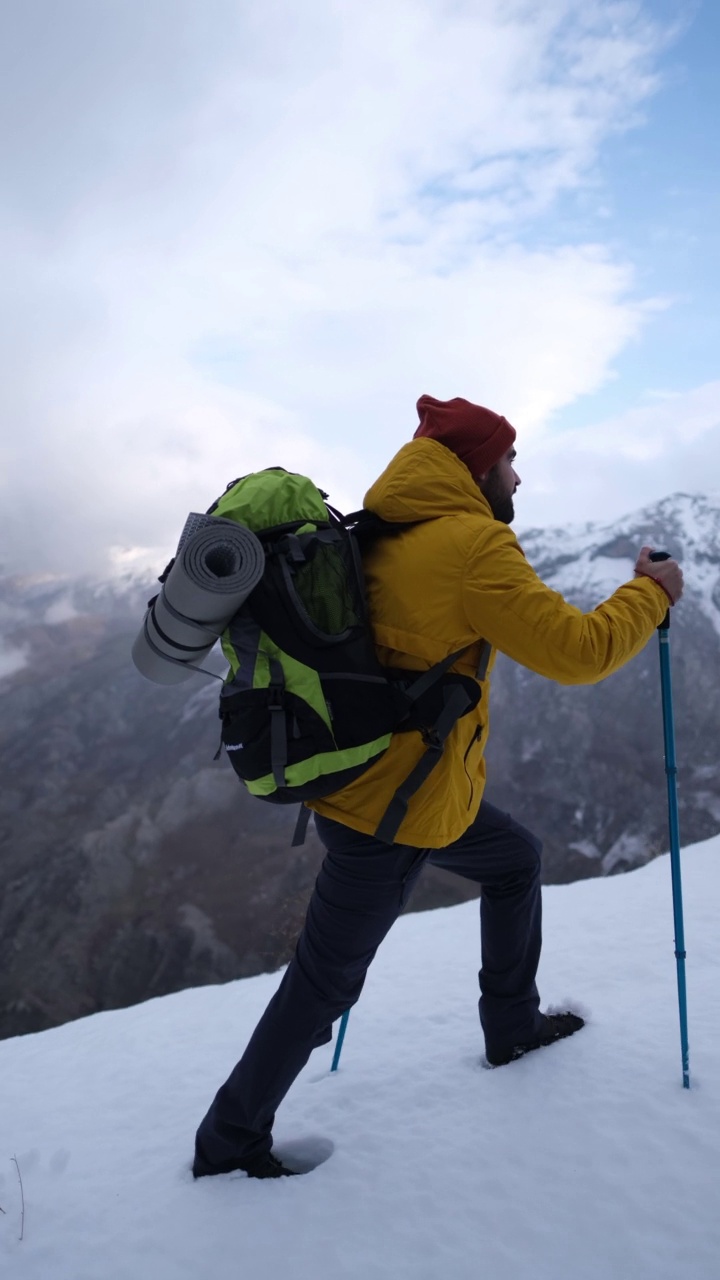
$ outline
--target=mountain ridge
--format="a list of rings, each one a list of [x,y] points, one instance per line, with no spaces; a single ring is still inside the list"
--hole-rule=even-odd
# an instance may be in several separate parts
[[[110,582],[5,575],[0,581],[0,654],[21,653],[23,665],[0,678],[0,855],[4,886],[0,903],[0,1035],[12,1035],[193,985],[270,970],[288,959],[322,852],[312,830],[302,851],[288,849],[296,811],[257,803],[243,791],[226,761],[212,763],[219,736],[215,681],[164,688],[142,681],[128,656],[153,584],[125,580],[117,591]],[[641,865],[668,847],[657,646],[651,642],[633,663],[597,687],[567,688],[542,679],[499,656],[493,679],[487,797],[545,838],[545,880],[559,882],[618,872]],[[720,830],[719,748],[720,694],[712,674],[720,660],[720,505],[705,495],[680,495],[618,521],[591,525],[579,540],[560,530],[524,532],[520,542],[545,581],[582,608],[590,608],[629,576],[641,542],[653,539],[684,560],[687,590],[671,625],[682,840],[703,840]],[[451,904],[476,893],[454,877],[425,872],[412,901],[415,908]]]

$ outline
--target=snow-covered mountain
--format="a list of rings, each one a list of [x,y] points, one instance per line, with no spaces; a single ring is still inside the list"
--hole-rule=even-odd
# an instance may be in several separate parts
[[[562,688],[501,659],[493,689],[490,788],[494,798],[538,829],[546,839],[546,868],[552,880],[612,873],[642,864],[667,845],[661,698],[657,646],[653,641],[635,661],[607,681],[590,688]],[[720,498],[679,494],[612,523],[523,532],[520,542],[541,578],[583,609],[592,608],[632,575],[636,554],[643,543],[673,554],[683,564],[686,588],[681,605],[672,613],[671,648],[682,827],[688,839],[701,839],[720,829]]]
[[[667,551],[683,564],[686,576],[686,592],[682,613],[688,613],[688,606],[709,622],[720,638],[720,497],[720,493],[712,496],[677,494],[610,524],[591,523],[564,529],[533,529],[522,534],[521,541],[530,561],[543,579],[572,601],[589,606],[599,602],[616,588],[619,578],[631,576],[638,549],[642,543]]]
[[[257,973],[283,963],[291,949],[321,852],[312,834],[301,852],[288,849],[295,814],[257,804],[245,794],[225,762],[212,763],[219,736],[214,681],[160,689],[137,675],[128,655],[154,582],[126,560],[117,579],[102,584],[45,577],[0,577],[0,865],[0,1035],[14,1035],[192,985]],[[545,838],[545,879],[559,882],[611,873],[644,863],[668,846],[657,646],[653,640],[631,666],[594,689],[562,688],[500,660],[493,683],[488,798],[510,810]],[[647,541],[680,556],[688,588],[671,627],[682,837],[686,842],[707,838],[720,830],[720,499],[679,495],[617,523],[521,533],[523,547],[543,578],[577,604],[590,608],[630,575],[638,546]],[[414,908],[454,903],[475,892],[447,875],[427,872],[415,892]]]
[[[317,1050],[278,1111],[274,1137],[279,1154],[304,1177],[255,1183],[238,1174],[193,1182],[190,1170],[194,1130],[280,979],[277,974],[182,993],[0,1044],[0,1273],[16,1280],[196,1280],[203,1276],[366,1280],[716,1280],[720,1248],[717,1188],[720,1183],[720,1024],[717,901],[720,890],[720,838],[683,851],[690,1046],[690,1091],[682,1089],[668,857],[627,876],[545,889],[545,942],[538,983],[545,1001],[578,1004],[589,1016],[586,1027],[569,1039],[497,1070],[484,1070],[477,1012],[478,923],[476,903],[399,920],[380,950],[350,1021],[338,1073],[330,1074],[333,1046]]]

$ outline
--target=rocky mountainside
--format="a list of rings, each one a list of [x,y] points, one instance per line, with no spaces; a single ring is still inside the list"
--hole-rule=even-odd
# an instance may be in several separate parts
[[[273,969],[289,956],[321,854],[312,830],[302,851],[288,849],[296,813],[251,801],[224,760],[213,762],[219,735],[215,681],[161,688],[141,680],[128,657],[149,592],[129,579],[108,585],[6,576],[0,579],[0,1036],[19,1034],[185,987]],[[596,688],[560,688],[500,658],[493,684],[489,799],[511,810],[545,838],[546,880],[559,881],[617,872],[641,864],[668,846],[657,647],[653,641],[631,666]],[[666,548],[684,560],[688,589],[671,625],[682,840],[699,840],[720,830],[720,688],[720,499],[678,496],[612,525],[526,532],[520,540],[542,578],[584,609],[593,606],[630,575],[636,550],[644,540]],[[412,905],[417,909],[472,897],[474,891],[435,871],[424,874]]]

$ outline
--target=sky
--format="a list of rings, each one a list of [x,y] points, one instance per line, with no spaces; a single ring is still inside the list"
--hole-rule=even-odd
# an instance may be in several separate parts
[[[718,1211],[720,1095],[720,996],[717,923],[720,836],[682,851],[687,967],[690,1088],[683,1089],[668,856],[626,875],[544,889],[544,947],[538,981],[545,1000],[581,1009],[588,1021],[573,1037],[496,1070],[484,1069],[477,1009],[478,903],[402,917],[381,946],[349,1023],[337,1072],[330,1071],[334,1045],[316,1050],[278,1111],[274,1133],[276,1153],[304,1176],[274,1181],[248,1180],[242,1173],[193,1181],[190,1169],[195,1129],[281,978],[278,973],[187,991],[0,1043],[0,1270],[15,1280],[192,1280],[200,1276],[306,1277],[317,1280],[625,1280],[717,1280],[720,1243]]]
[[[711,0],[334,0],[203,0],[6,1],[0,17],[0,233],[2,362],[0,448],[0,564],[6,571],[76,573],[167,555],[190,510],[204,510],[234,477],[277,464],[312,475],[340,509],[356,509],[374,478],[415,430],[418,395],[463,396],[503,413],[518,429],[517,528],[609,519],[676,492],[720,492],[720,323],[716,304],[720,257],[720,141],[717,76],[720,12]]]

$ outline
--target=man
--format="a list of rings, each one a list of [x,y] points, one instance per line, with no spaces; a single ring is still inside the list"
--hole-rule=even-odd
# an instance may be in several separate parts
[[[455,724],[438,764],[412,798],[392,845],[374,835],[393,795],[425,751],[419,733],[396,733],[385,755],[345,789],[313,802],[317,831],[327,850],[294,957],[241,1059],[217,1095],[198,1130],[193,1171],[196,1177],[242,1169],[251,1177],[280,1177],[292,1172],[271,1154],[274,1112],[314,1048],[331,1040],[332,1022],[358,999],[374,952],[403,908],[425,862],[448,869],[481,884],[482,959],[479,1008],[488,1065],[496,1067],[578,1031],[584,1020],[573,1013],[541,1014],[535,978],[541,949],[540,840],[482,799],[485,780],[484,752],[488,726],[488,678],[496,649],[545,677],[567,684],[590,684],[610,675],[637,654],[682,592],[682,572],[674,560],[652,563],[648,546],[641,549],[633,578],[590,614],[584,614],[538,580],[508,526],[514,517],[513,496],[521,480],[514,468],[516,431],[502,416],[458,398],[444,403],[424,395],[417,404],[421,425],[366,495],[365,506],[384,520],[406,526],[395,536],[378,538],[364,558],[370,612],[380,661],[387,666],[423,671],[455,651],[466,649],[453,668],[480,681],[482,695],[476,707]]]

